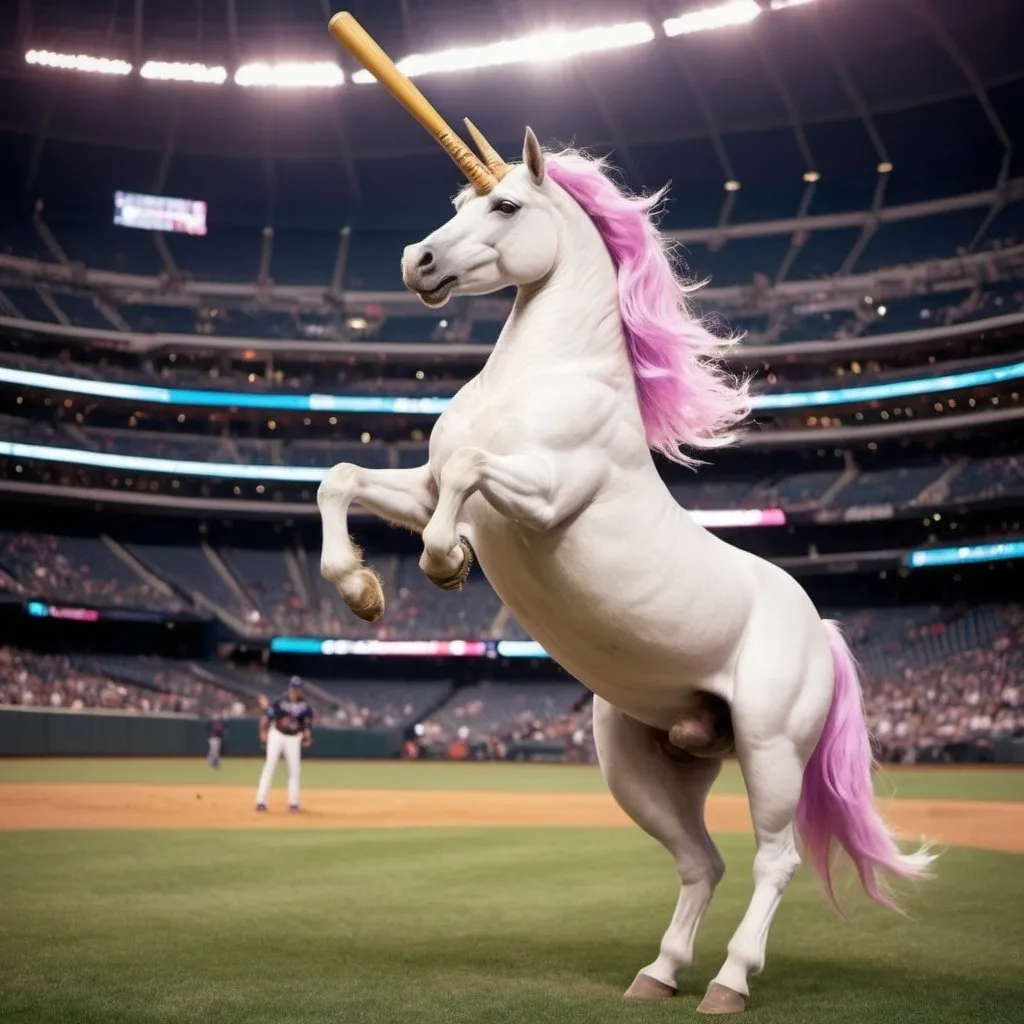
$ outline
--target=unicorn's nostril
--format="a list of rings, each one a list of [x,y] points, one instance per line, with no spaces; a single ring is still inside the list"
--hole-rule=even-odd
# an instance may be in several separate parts
[[[418,261],[417,266],[418,269],[425,269],[431,266],[434,262],[434,254],[429,250],[425,250]]]

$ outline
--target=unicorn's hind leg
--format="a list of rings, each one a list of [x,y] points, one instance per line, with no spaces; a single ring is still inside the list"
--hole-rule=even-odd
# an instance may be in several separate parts
[[[832,670],[824,635],[815,621],[804,646],[799,643],[801,623],[792,623],[789,657],[783,656],[784,637],[776,633],[756,647],[761,655],[741,664],[732,705],[737,754],[748,793],[756,844],[753,869],[754,891],[743,920],[729,942],[727,959],[711,984],[697,1011],[710,1014],[743,1012],[749,994],[748,977],[763,969],[769,930],[783,894],[801,862],[796,843],[795,818],[803,783],[804,767],[815,746],[831,700]],[[777,670],[765,673],[765,665],[773,664],[772,653]]]
[[[724,864],[704,825],[704,807],[708,792],[722,765],[718,759],[695,759],[671,747],[665,735],[629,717],[600,698],[594,697],[594,736],[601,768],[612,795],[627,814],[645,831],[668,849],[676,864],[682,886],[673,916],[662,940],[657,960],[641,969],[625,994],[630,999],[651,1001],[676,995],[678,973],[692,965],[695,936],[715,888],[724,874]]]
[[[787,740],[781,738],[770,746],[741,752],[739,756],[748,790],[757,846],[753,867],[754,889],[751,901],[739,927],[729,942],[726,962],[711,983],[697,1011],[712,1014],[731,1013],[744,1011],[749,993],[748,976],[763,969],[769,929],[784,892],[800,863],[795,840],[794,817],[800,794],[803,768],[800,758]]]

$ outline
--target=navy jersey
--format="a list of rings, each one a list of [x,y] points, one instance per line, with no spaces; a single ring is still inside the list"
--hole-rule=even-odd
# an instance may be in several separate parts
[[[226,726],[224,722],[220,720],[214,720],[208,724],[208,735],[212,737],[218,737],[223,739],[226,733]]]
[[[313,712],[309,704],[304,700],[292,701],[286,693],[273,702],[266,711],[267,718],[283,734],[292,735],[302,732],[311,727]]]

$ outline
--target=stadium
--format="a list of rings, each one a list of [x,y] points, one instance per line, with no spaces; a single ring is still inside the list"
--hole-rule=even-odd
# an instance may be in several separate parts
[[[601,775],[601,704],[515,613],[516,588],[497,582],[482,544],[461,588],[423,568],[426,539],[353,502],[347,528],[385,594],[384,616],[366,622],[331,578],[317,492],[339,464],[402,474],[429,465],[436,497],[437,422],[480,375],[522,308],[513,287],[429,304],[403,278],[402,253],[450,219],[465,178],[379,79],[327,31],[342,6],[322,0],[13,0],[0,11],[0,838],[2,1007],[10,1021],[442,1021],[650,1020],[743,1009],[766,1022],[1013,1021],[1022,1001],[1024,809],[1024,37],[1019,0],[605,0],[575,5],[526,0],[353,0],[345,5],[452,126],[469,114],[507,161],[530,165],[529,124],[553,167],[569,147],[608,160],[619,188],[648,197],[671,185],[655,216],[688,293],[684,306],[714,337],[729,380],[749,382],[751,414],[732,445],[652,458],[678,515],[796,579],[821,617],[840,622],[859,669],[880,809],[908,851],[922,838],[935,845],[934,879],[895,887],[905,917],[873,905],[843,878],[837,919],[806,861],[789,884],[744,1004],[708,1008],[709,985],[759,899],[757,776],[729,750],[706,804],[707,827],[726,867],[696,941],[685,894],[704,883],[636,825]],[[291,740],[302,763],[301,802],[282,777],[257,795],[268,732]],[[651,975],[639,998],[634,977],[655,956],[680,968],[677,985]],[[638,524],[615,523],[642,559],[660,540]],[[282,724],[293,705],[312,711],[311,746]],[[555,595],[546,617],[584,622],[588,610]],[[723,584],[710,574],[696,585],[709,604]],[[646,722],[664,754],[674,731]]]

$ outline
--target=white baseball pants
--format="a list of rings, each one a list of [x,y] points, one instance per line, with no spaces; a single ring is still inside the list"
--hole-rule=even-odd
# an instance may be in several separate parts
[[[269,729],[266,748],[266,758],[260,779],[256,799],[256,804],[266,804],[275,771],[280,757],[284,755],[288,772],[288,806],[298,806],[300,796],[301,745],[303,737],[301,733],[286,735],[280,731],[272,724]]]

